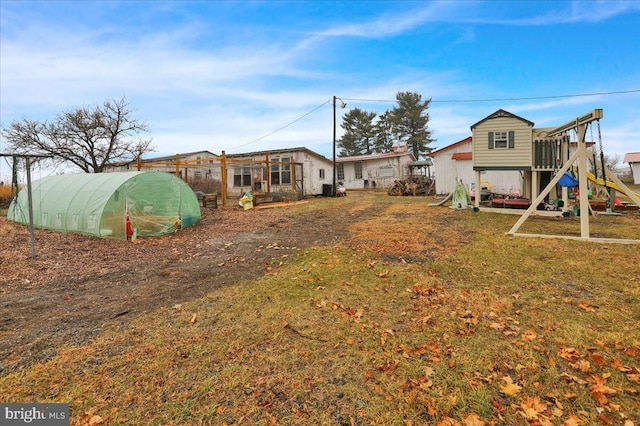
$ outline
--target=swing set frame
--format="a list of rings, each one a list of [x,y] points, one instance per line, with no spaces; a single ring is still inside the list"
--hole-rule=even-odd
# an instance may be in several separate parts
[[[640,240],[630,239],[596,238],[590,236],[589,224],[590,208],[588,197],[587,158],[587,144],[584,139],[588,125],[594,121],[599,121],[603,116],[603,109],[595,109],[590,112],[550,131],[547,136],[551,137],[574,130],[578,136],[578,148],[557,172],[546,187],[540,193],[525,212],[507,233],[509,235],[524,237],[555,238],[605,243],[640,244]],[[519,228],[523,225],[530,215],[536,211],[537,207],[556,186],[560,179],[576,162],[578,166],[579,200],[581,237],[561,235],[529,234],[518,233]],[[630,189],[602,164],[602,169],[623,191],[636,205],[640,207],[640,197]]]

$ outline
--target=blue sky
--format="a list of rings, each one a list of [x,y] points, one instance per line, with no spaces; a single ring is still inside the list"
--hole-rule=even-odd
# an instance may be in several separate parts
[[[54,1],[0,0],[0,124],[7,127],[15,118],[51,119],[64,110],[126,96],[138,119],[148,122],[157,156],[206,149],[218,154],[302,146],[329,157],[332,152],[332,95],[345,99],[348,109],[338,110],[339,117],[353,107],[381,113],[392,107],[397,91],[413,91],[433,100],[429,111],[437,149],[469,136],[471,125],[501,108],[534,122],[536,127],[556,127],[596,108],[603,108],[602,133],[605,154],[622,156],[640,149],[640,1],[138,1]],[[629,91],[610,95],[564,97],[559,96]],[[505,99],[501,101],[455,102],[484,99]]]

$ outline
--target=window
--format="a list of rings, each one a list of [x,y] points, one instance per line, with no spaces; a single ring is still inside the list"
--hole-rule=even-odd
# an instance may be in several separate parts
[[[281,164],[281,183],[284,184],[290,184],[291,182],[291,165],[289,164]]]
[[[504,149],[508,148],[508,137],[507,132],[494,132],[494,148],[497,149]]]
[[[251,169],[247,167],[242,168],[238,168],[234,169],[234,186],[238,187],[245,186],[251,186]]]
[[[337,164],[336,167],[337,179],[342,180],[344,180],[344,164]]]
[[[323,169],[319,169],[319,177],[320,179],[324,179],[325,177],[325,170]]]
[[[355,178],[358,179],[362,179],[362,162],[355,162],[354,164]]]
[[[280,175],[279,171],[280,165],[278,164],[273,164],[270,166],[271,172],[270,170],[271,175],[270,178],[271,184],[277,185],[280,184]],[[274,159],[274,161],[279,161],[279,159]]]
[[[488,149],[513,149],[515,145],[514,137],[515,135],[515,131],[497,131],[493,132],[489,132],[488,137],[488,143],[489,141]]]
[[[291,184],[291,165],[287,163],[288,164],[271,164],[270,168],[271,178],[271,184],[277,185],[282,184]],[[278,163],[281,161],[286,162],[286,159],[273,158],[272,161]]]

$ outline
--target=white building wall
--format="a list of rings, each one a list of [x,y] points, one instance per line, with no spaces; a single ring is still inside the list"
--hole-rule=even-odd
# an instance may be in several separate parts
[[[473,170],[472,159],[466,160],[455,160],[452,158],[455,154],[471,152],[472,148],[472,142],[470,141],[452,147],[441,152],[433,154],[434,164],[434,171],[436,182],[436,193],[440,195],[452,193],[457,182],[462,180],[462,183],[468,186],[475,180],[475,173]],[[485,180],[489,182],[492,192],[500,194],[509,194],[518,191],[522,194],[523,188],[523,179],[519,171],[511,171],[491,170],[481,172],[481,180]]]
[[[311,155],[305,154],[303,161],[303,168],[304,178],[303,182],[304,190],[304,195],[319,195],[323,193],[323,185],[333,185],[333,165],[331,162],[323,161]],[[321,177],[321,170],[323,170],[324,177]]]
[[[338,162],[344,169],[344,179],[337,178],[337,182],[342,182],[345,188],[350,189],[387,189],[392,187],[397,180],[407,177],[409,173],[408,165],[412,159],[409,155],[401,155],[401,156],[373,159]],[[362,166],[362,178],[356,178],[356,173],[355,164],[359,162]]]
[[[630,163],[633,179],[634,184],[640,185],[640,163]]]
[[[472,160],[456,160],[452,159],[454,154],[463,153],[472,151],[472,141],[459,144],[452,147],[441,152],[436,153],[432,155],[434,164],[433,168],[436,181],[436,194],[447,194],[452,193],[456,184],[460,179],[466,186],[474,179],[474,174],[472,166]]]

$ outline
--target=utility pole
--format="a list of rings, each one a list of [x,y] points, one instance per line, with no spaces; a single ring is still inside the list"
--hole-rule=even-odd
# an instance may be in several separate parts
[[[334,95],[333,98],[333,175],[332,196],[335,197],[337,193],[336,178],[336,121],[337,123],[336,116],[336,104],[339,99],[341,103],[341,108],[344,109],[347,104],[340,98]]]

